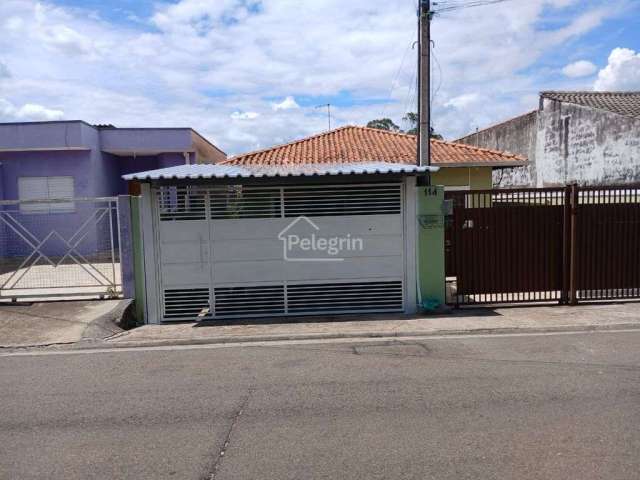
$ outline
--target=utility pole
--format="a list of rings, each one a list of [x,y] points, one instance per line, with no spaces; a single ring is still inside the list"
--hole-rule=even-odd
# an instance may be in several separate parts
[[[429,166],[431,163],[430,135],[431,131],[430,126],[430,50],[431,43],[430,28],[432,14],[430,0],[420,0],[418,13],[419,21],[419,34],[418,51],[419,55],[418,70],[418,76],[419,80],[418,87],[418,120],[419,124],[418,129],[418,165],[423,166]]]
[[[327,104],[319,105],[314,108],[318,109],[316,108],[322,108],[327,107],[328,121],[328,129],[330,132],[331,128],[331,104],[329,103]]]

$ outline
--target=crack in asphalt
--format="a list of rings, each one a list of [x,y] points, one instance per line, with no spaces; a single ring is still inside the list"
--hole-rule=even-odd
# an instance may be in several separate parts
[[[253,394],[253,388],[250,388],[247,394],[234,414],[231,424],[228,430],[223,443],[219,450],[214,462],[209,470],[209,473],[204,478],[204,480],[215,480],[218,472],[230,443],[233,432],[239,420],[250,400]]]
[[[33,349],[44,349],[48,347],[63,346],[68,346],[73,345],[78,342],[72,341],[68,342],[56,342],[44,344],[17,345],[6,345],[0,346],[0,351],[13,351],[13,350],[17,351]]]

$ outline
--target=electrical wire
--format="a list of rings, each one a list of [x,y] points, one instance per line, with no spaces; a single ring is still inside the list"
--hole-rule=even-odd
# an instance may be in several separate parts
[[[405,61],[407,56],[407,54],[415,42],[412,40],[407,46],[402,57],[401,63],[395,76],[392,82],[390,90],[388,96],[389,99],[391,99],[393,93],[396,88],[397,83],[400,77],[403,70]],[[386,103],[383,109],[382,113],[381,118],[386,118],[388,111],[389,107],[389,103]]]
[[[416,43],[415,38],[414,40],[415,33],[412,33],[410,40],[404,52],[397,72],[391,84],[391,85],[387,99],[391,99],[394,91],[396,90],[398,82],[401,76],[404,71],[404,66],[406,58],[408,53],[413,47]],[[389,102],[384,105],[380,118],[387,118],[387,117],[391,102]],[[413,7],[416,12],[419,7],[419,0],[409,0]],[[412,82],[409,92],[405,101],[405,111],[406,109],[406,105],[407,99],[411,94],[411,88],[413,87],[414,79]]]
[[[433,14],[437,15],[444,12],[449,12],[457,10],[502,3],[514,0],[479,0],[457,1],[452,0],[450,1],[443,0],[445,1],[435,2],[434,3],[435,8],[431,10]]]
[[[439,80],[438,85],[434,92],[432,93],[430,103],[431,108],[433,109],[433,105],[434,101],[438,94],[442,85],[443,79],[442,69],[439,61],[435,53],[435,46],[433,46],[431,52],[431,54],[438,68],[439,74]]]
[[[417,69],[413,75],[408,93],[404,103],[404,107],[403,109],[404,115],[402,119],[403,125],[402,125],[406,130],[405,124],[407,124],[405,118],[407,113],[412,112],[415,110],[412,106],[416,104],[417,100]]]

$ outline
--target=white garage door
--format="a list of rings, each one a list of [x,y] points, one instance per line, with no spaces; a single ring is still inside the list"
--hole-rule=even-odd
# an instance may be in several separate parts
[[[160,303],[164,321],[213,318],[402,311],[404,302],[403,183],[384,184],[263,187],[248,186],[184,187],[163,187],[156,190],[156,218],[160,272]]]

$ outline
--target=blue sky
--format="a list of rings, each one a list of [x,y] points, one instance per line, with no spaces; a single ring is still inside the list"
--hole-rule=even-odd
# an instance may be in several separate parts
[[[0,121],[74,119],[125,126],[192,126],[229,153],[240,153],[316,133],[326,128],[326,111],[315,107],[331,102],[334,126],[363,123],[386,115],[401,125],[405,112],[415,110],[415,0],[177,0],[164,2],[139,0],[2,0],[0,10]],[[640,0],[512,0],[499,4],[443,14],[434,18],[433,128],[450,139],[535,108],[539,91],[549,89],[640,89]]]

